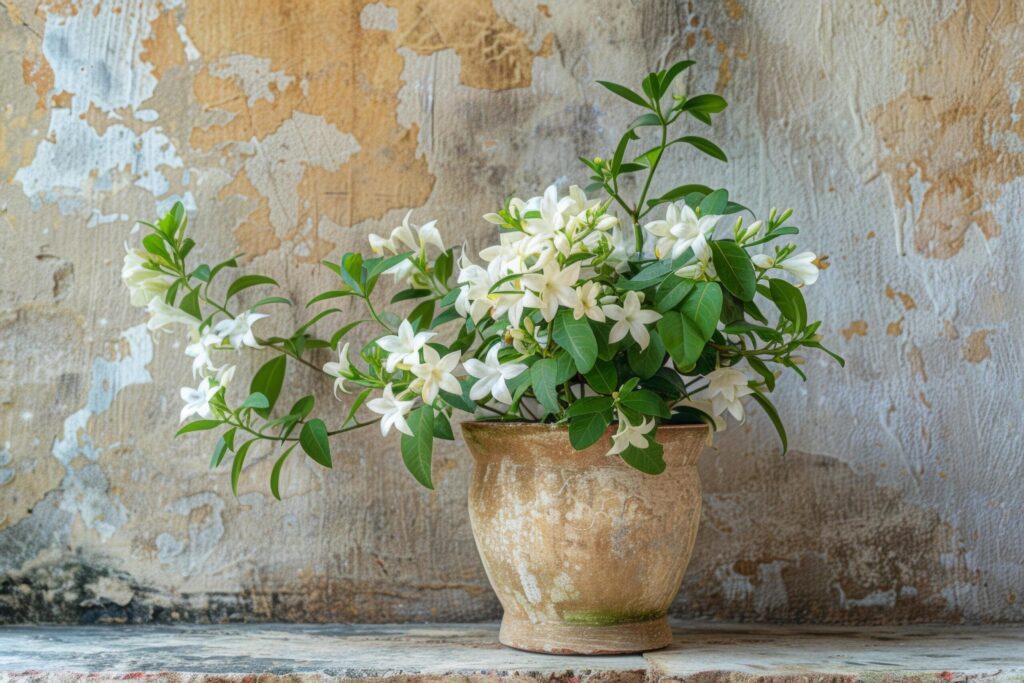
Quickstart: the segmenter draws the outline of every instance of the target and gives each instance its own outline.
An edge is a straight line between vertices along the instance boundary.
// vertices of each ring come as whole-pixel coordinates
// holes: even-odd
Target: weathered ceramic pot
[[[469,494],[469,512],[476,543],[489,579],[504,609],[499,641],[511,647],[538,652],[572,654],[605,654],[647,651],[670,645],[671,632],[665,615],[677,593],[694,545],[701,509],[701,486],[696,465],[708,432],[703,425],[662,426],[656,434],[663,445],[667,470],[658,476],[642,474],[608,453],[611,431],[596,445],[578,453],[570,444],[567,429],[538,423],[463,423],[464,438],[476,462]]]

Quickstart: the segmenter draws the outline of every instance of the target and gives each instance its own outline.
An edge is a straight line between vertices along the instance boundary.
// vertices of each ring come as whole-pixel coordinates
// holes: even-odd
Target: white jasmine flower
[[[372,253],[376,255],[380,255],[384,254],[385,250],[389,251],[393,253],[396,251],[394,244],[390,239],[386,239],[378,235],[372,233],[368,235],[368,239]]]
[[[618,429],[612,437],[612,445],[607,454],[612,455],[620,454],[630,446],[644,449],[650,445],[646,436],[655,426],[654,420],[645,419],[638,425],[631,425],[620,412]]]
[[[783,261],[777,264],[777,267],[797,278],[803,286],[814,284],[818,278],[819,270],[817,266],[814,262],[817,257],[813,252],[808,251],[789,256]]]
[[[138,249],[131,249],[125,244],[126,253],[124,259],[121,276],[124,283],[130,291],[130,302],[132,306],[145,307],[155,297],[163,297],[177,278],[172,275],[167,274],[145,267],[150,258],[147,253]]]
[[[253,348],[261,348],[252,331],[252,325],[259,320],[270,316],[265,314],[246,312],[233,319],[219,321],[213,328],[213,333],[218,336],[220,340],[228,342],[235,350],[239,350],[243,345]]]
[[[150,316],[147,322],[147,328],[152,331],[174,324],[182,324],[193,330],[198,327],[199,321],[189,314],[176,307],[167,304],[162,297],[153,297],[145,307]]]
[[[215,378],[216,384],[223,388],[227,388],[232,380],[236,369],[236,365],[225,365],[217,370]]]
[[[435,245],[441,252],[445,251],[445,246],[439,231],[436,227],[436,219],[420,226],[417,230],[421,246],[424,250],[427,245]]]
[[[484,362],[477,359],[469,359],[464,362],[464,367],[468,374],[479,380],[470,388],[470,398],[476,402],[490,394],[497,401],[507,404],[512,404],[512,397],[505,381],[515,378],[528,369],[527,365],[520,363],[500,363],[498,359],[499,345],[496,344],[489,350]]]
[[[204,419],[210,419],[213,415],[210,402],[220,389],[220,386],[215,383],[208,377],[203,379],[197,388],[184,387],[180,389],[180,395],[185,404],[180,413],[180,422],[193,415],[196,415]]]
[[[709,382],[708,390],[712,405],[711,416],[719,416],[726,410],[737,420],[744,420],[744,409],[740,399],[744,396],[752,394],[753,390],[748,386],[748,379],[742,371],[733,367],[715,369],[705,377]]]
[[[335,378],[334,387],[334,392],[336,399],[338,396],[338,392],[349,393],[344,386],[344,381],[347,377],[351,367],[351,363],[348,355],[349,351],[349,343],[345,343],[343,347],[339,342],[337,351],[340,359],[336,362],[329,362],[323,365],[323,370],[326,374]]]
[[[424,403],[429,404],[433,403],[441,389],[454,394],[461,394],[462,390],[458,381],[452,373],[459,363],[460,352],[454,351],[441,358],[436,350],[429,346],[424,346],[423,350],[424,362],[413,366],[411,370],[416,377],[410,388],[421,391],[421,395]]]
[[[523,276],[522,283],[529,290],[524,299],[525,306],[540,310],[545,320],[550,322],[554,317],[560,304],[570,308],[575,307],[577,295],[574,286],[579,278],[580,264],[575,263],[563,270],[559,266],[554,260],[546,265],[541,273],[531,273]]]
[[[214,334],[197,335],[197,334],[193,336],[194,341],[187,346],[185,350],[186,355],[193,358],[193,364],[192,368],[194,377],[201,371],[205,373],[216,371],[217,367],[213,364],[210,353],[221,341],[220,337]]]
[[[717,275],[712,259],[712,253],[706,237],[702,234],[697,237],[690,245],[693,251],[695,257],[695,261],[675,271],[676,276],[691,279],[698,279],[713,280]]]
[[[695,212],[687,205],[670,204],[666,210],[666,216],[664,220],[652,221],[644,226],[647,231],[658,238],[655,248],[655,257],[660,258],[677,258],[685,252],[699,236],[704,236],[713,231],[716,224],[720,217],[716,215],[709,215],[698,218]]]
[[[432,332],[426,332],[414,333],[411,323],[407,320],[402,320],[397,335],[391,335],[383,337],[377,340],[377,345],[389,353],[385,368],[389,372],[393,372],[399,364],[414,365],[420,362],[419,352],[436,333]]]
[[[610,331],[609,342],[614,343],[624,339],[628,334],[639,343],[641,349],[645,349],[651,340],[646,325],[658,321],[663,316],[652,310],[642,310],[639,295],[634,291],[629,291],[626,295],[622,306],[615,304],[604,305],[603,309],[608,318],[617,321]]]
[[[745,229],[739,237],[738,242],[742,244],[754,239],[760,232],[763,226],[763,222],[761,220],[757,220]]]
[[[366,405],[370,410],[381,415],[380,428],[383,436],[387,436],[393,426],[400,432],[409,436],[414,435],[405,418],[410,411],[415,402],[414,400],[398,400],[393,393],[392,386],[389,382],[384,388],[382,397],[370,400]]]
[[[774,267],[775,263],[774,258],[765,254],[756,254],[756,255],[751,256],[752,263],[759,268],[766,270]]]
[[[592,281],[588,281],[583,286],[576,289],[577,295],[577,300],[574,310],[574,318],[578,320],[585,316],[597,322],[604,322],[606,319],[605,313],[598,304],[598,296],[601,292],[601,286],[598,282]]]

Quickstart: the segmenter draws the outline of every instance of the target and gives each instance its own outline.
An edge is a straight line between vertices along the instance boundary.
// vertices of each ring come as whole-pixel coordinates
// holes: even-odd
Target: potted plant
[[[461,412],[475,419],[461,426],[475,463],[469,497],[472,528],[489,578],[505,610],[500,641],[516,648],[549,652],[604,653],[650,650],[670,643],[666,614],[683,576],[699,522],[701,495],[696,461],[711,433],[726,428],[725,414],[742,421],[745,398],[762,407],[786,448],[786,431],[768,396],[782,367],[802,375],[798,349],[819,349],[843,362],[820,344],[819,322],[810,322],[802,290],[817,280],[821,259],[791,243],[790,211],[770,211],[763,220],[748,220],[749,209],[730,200],[727,191],[690,183],[653,191],[658,165],[678,144],[725,162],[722,149],[703,137],[673,133],[684,120],[708,124],[727,104],[714,93],[689,97],[671,94],[672,84],[693,62],[685,61],[645,77],[639,92],[607,81],[601,85],[641,109],[609,158],[582,158],[593,182],[585,189],[548,187],[541,197],[508,199],[501,209],[482,218],[497,228],[497,240],[478,254],[446,246],[434,221],[414,226],[408,217],[387,236],[369,235],[370,255],[350,253],[323,264],[337,275],[336,285],[305,304],[322,309],[286,337],[258,334],[273,307],[293,302],[270,295],[241,308],[236,297],[251,288],[278,284],[259,273],[234,276],[238,260],[192,265],[187,216],[177,203],[125,257],[123,276],[133,304],[147,308],[149,329],[184,329],[197,386],[182,389],[181,434],[219,429],[211,466],[230,459],[233,490],[251,447],[264,441],[280,448],[269,482],[274,497],[288,457],[299,452],[330,468],[332,438],[365,426],[400,439],[401,459],[419,483],[432,489],[431,461],[434,445],[455,439],[451,419]],[[284,410],[278,402],[289,370],[323,372],[346,407],[341,420],[329,425],[317,415],[313,393]],[[232,353],[252,349],[270,355],[239,394],[234,387]],[[402,287],[385,308],[376,296],[386,275]],[[352,320],[330,302],[359,299],[366,313]],[[372,340],[355,350],[347,339],[356,328],[371,328]],[[653,131],[654,143],[636,156],[637,144]],[[330,352],[335,358],[323,365],[311,357]]]

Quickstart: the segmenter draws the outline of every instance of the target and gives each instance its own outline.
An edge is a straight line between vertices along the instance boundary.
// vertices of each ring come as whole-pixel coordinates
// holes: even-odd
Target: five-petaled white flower
[[[193,363],[192,368],[194,378],[200,371],[207,372],[213,372],[217,369],[212,360],[210,353],[213,348],[220,344],[221,338],[214,334],[207,334],[199,335],[197,331],[193,337],[194,341],[187,346],[185,350],[186,355],[193,358]]]
[[[678,269],[675,274],[680,277],[690,279],[700,279],[713,280],[717,275],[712,259],[712,252],[706,236],[701,234],[690,244],[695,257],[695,261]]]
[[[709,380],[708,393],[711,400],[712,416],[719,416],[726,410],[737,420],[744,420],[744,409],[740,399],[744,396],[752,394],[753,390],[749,386],[748,379],[742,371],[733,367],[715,369],[705,377]]]
[[[601,285],[597,282],[593,281],[589,281],[576,290],[577,294],[577,300],[574,310],[574,318],[578,320],[585,316],[597,322],[604,322],[606,319],[605,313],[599,305],[598,298],[601,292]]]
[[[198,388],[184,387],[180,389],[180,395],[185,404],[180,413],[180,422],[192,415],[197,415],[204,419],[210,419],[213,415],[210,402],[220,389],[220,385],[215,383],[210,377],[203,379]]]
[[[410,385],[410,389],[421,391],[421,396],[425,404],[432,404],[441,389],[454,394],[461,394],[462,389],[458,381],[452,373],[459,363],[460,355],[459,351],[453,351],[441,358],[437,351],[430,346],[424,346],[423,350],[424,362],[415,365],[410,369],[417,379]]]
[[[477,359],[468,359],[463,364],[468,374],[478,380],[470,389],[470,398],[476,402],[489,394],[496,400],[502,403],[512,404],[512,397],[505,381],[515,378],[528,369],[527,365],[520,363],[510,363],[502,364],[498,359],[500,345],[496,344],[489,350],[484,362]]]
[[[223,320],[217,323],[212,330],[222,341],[226,341],[237,351],[243,345],[253,348],[261,348],[252,331],[252,325],[259,320],[270,316],[266,314],[247,312],[240,315],[233,319]]]
[[[334,388],[334,393],[336,398],[339,391],[343,393],[349,393],[344,386],[344,381],[347,377],[352,364],[348,356],[349,348],[349,343],[346,342],[343,347],[339,342],[338,349],[339,360],[336,362],[328,362],[323,365],[323,371],[330,376],[335,377]]]
[[[645,325],[658,321],[663,316],[655,311],[642,309],[640,299],[636,291],[628,291],[622,306],[615,304],[604,305],[603,309],[608,318],[617,321],[610,331],[609,342],[614,343],[624,339],[628,334],[639,343],[641,349],[645,349],[650,341],[650,335]]]
[[[397,335],[391,335],[383,337],[377,340],[377,345],[389,353],[385,367],[388,372],[393,372],[399,364],[414,365],[420,363],[420,356],[419,352],[436,333],[432,332],[424,332],[414,333],[411,323],[407,320],[402,320]]]
[[[695,212],[687,205],[670,204],[667,209],[665,219],[650,222],[644,226],[646,230],[657,237],[655,256],[659,258],[678,258],[689,248],[698,237],[706,235],[713,231],[715,225],[721,216],[716,215],[709,215],[698,218]]]
[[[577,262],[564,269],[560,268],[556,261],[552,260],[547,263],[541,273],[530,273],[522,276],[522,284],[528,290],[524,298],[524,306],[539,309],[546,322],[551,320],[555,317],[559,304],[573,309],[576,303],[577,295],[574,287],[579,277],[581,265]]]
[[[367,407],[372,411],[382,415],[380,426],[382,435],[387,436],[393,426],[400,432],[409,436],[414,435],[405,418],[412,408],[415,400],[398,400],[393,393],[392,386],[389,382],[384,388],[382,397],[373,399],[367,403]]]
[[[647,448],[649,444],[646,436],[655,426],[654,420],[645,419],[638,425],[632,425],[620,412],[618,429],[612,437],[612,445],[607,455],[617,455],[631,446],[643,449]]]

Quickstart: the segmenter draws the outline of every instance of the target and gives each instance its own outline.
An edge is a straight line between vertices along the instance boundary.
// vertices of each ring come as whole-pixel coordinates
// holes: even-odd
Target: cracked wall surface
[[[1017,242],[1024,205],[1024,12],[1014,3],[989,0],[895,1],[709,1],[341,0],[140,0],[129,2],[0,1],[0,621],[104,622],[268,620],[346,621],[477,620],[500,614],[475,551],[464,501],[471,461],[460,443],[436,454],[434,493],[424,490],[404,471],[395,442],[366,431],[336,442],[333,471],[294,459],[282,480],[283,503],[272,500],[267,484],[273,457],[253,448],[234,498],[226,471],[208,471],[213,435],[174,438],[179,387],[192,379],[178,338],[148,331],[119,283],[121,254],[136,218],[149,219],[181,199],[193,216],[201,261],[244,251],[245,265],[277,277],[296,301],[328,286],[332,276],[316,265],[395,225],[409,208],[420,222],[436,216],[448,240],[480,248],[493,234],[479,218],[510,193],[538,194],[549,182],[584,182],[576,155],[607,154],[633,113],[593,84],[597,78],[636,83],[645,71],[688,56],[700,64],[686,76],[690,92],[719,89],[731,104],[710,135],[729,153],[729,165],[681,152],[666,160],[667,182],[724,186],[755,211],[792,205],[806,246],[831,258],[808,303],[832,346],[849,360],[843,371],[818,356],[808,358],[809,383],[788,377],[777,393],[792,449],[783,459],[761,412],[718,439],[703,456],[704,516],[694,556],[674,611],[679,616],[837,622],[1024,620],[1024,453],[1020,369],[1024,364],[1024,248]],[[322,377],[305,376],[295,391],[317,389],[321,406],[333,400]]]

